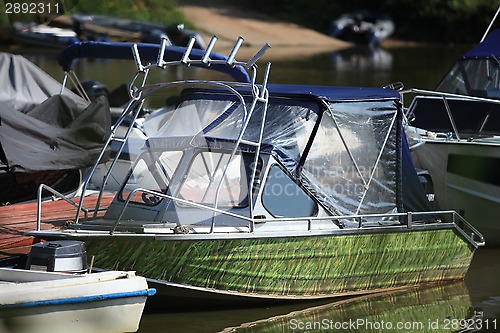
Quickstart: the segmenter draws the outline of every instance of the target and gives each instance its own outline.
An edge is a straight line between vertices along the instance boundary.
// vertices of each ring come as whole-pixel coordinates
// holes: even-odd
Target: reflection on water
[[[334,330],[339,330],[347,332],[400,332],[429,332],[438,330],[442,332],[453,331],[454,326],[458,326],[459,320],[470,318],[474,315],[466,288],[463,282],[432,287],[415,289],[406,291],[351,299],[298,311],[292,313],[255,322],[245,323],[235,328],[227,328],[222,332],[245,332],[249,333],[266,332],[295,332],[299,331],[318,332],[326,332]]]
[[[373,46],[368,46],[366,47],[358,47],[331,53],[331,65],[335,70],[342,71],[359,70],[357,71],[378,70],[391,70],[393,58],[391,53],[387,50]]]
[[[382,87],[394,82],[403,82],[406,88],[416,87],[423,89],[433,89],[459,56],[470,47],[466,46],[449,47],[445,46],[429,46],[386,48],[381,48],[362,46],[355,47],[341,50],[313,53],[303,51],[308,55],[300,56],[301,52],[294,52],[298,57],[273,57],[269,83],[363,86]],[[81,80],[97,80],[107,85],[110,91],[124,83],[128,83],[135,70],[134,61],[93,59],[76,61],[74,67],[76,73]],[[56,79],[61,81],[64,73],[57,63],[58,51],[50,50],[42,52],[38,49],[15,48],[12,52],[22,54]],[[167,71],[152,71],[151,76],[151,82],[174,80],[183,78],[216,79],[229,79],[224,74],[193,68],[180,67]],[[265,56],[274,52],[278,54],[291,53],[288,49],[276,47],[267,51]],[[265,65],[261,65],[259,69],[259,77],[261,81]],[[0,51],[9,52],[9,50],[0,47]],[[226,50],[220,52],[227,54]]]
[[[500,285],[499,281],[500,271],[500,248],[482,248],[476,251],[469,270],[466,276],[465,281],[473,306],[484,312],[484,318],[489,318],[491,320],[498,319],[497,331],[500,331]]]
[[[497,279],[500,274],[500,249],[489,248],[476,251],[471,267],[464,282],[460,281],[441,285],[422,286],[388,293],[345,299],[335,302],[327,301],[261,308],[206,311],[160,314],[146,314],[142,319],[139,332],[144,333],[158,332],[164,325],[168,325],[168,332],[238,332],[251,333],[292,332],[478,332],[495,332],[500,330],[500,286]]]
[[[255,310],[240,310],[159,315],[146,315],[141,324],[140,332],[153,332],[160,321],[182,328],[178,329],[169,329],[169,332],[221,332],[226,333],[233,332],[237,333],[306,332],[328,332],[332,331],[353,332],[449,332],[458,331],[461,325],[473,325],[477,319],[481,321],[480,312],[475,312],[473,308],[465,285],[461,282],[450,284],[412,289],[390,293],[347,299],[331,303],[312,306],[306,304],[304,309],[292,310],[286,307]],[[262,318],[255,319],[258,313]],[[209,323],[208,327],[203,323]]]

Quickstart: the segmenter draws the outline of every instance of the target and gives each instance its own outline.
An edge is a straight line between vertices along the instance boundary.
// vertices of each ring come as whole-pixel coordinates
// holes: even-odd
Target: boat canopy
[[[75,43],[66,47],[59,55],[58,59],[61,66],[65,71],[71,70],[73,61],[80,58],[96,58],[111,59],[134,60],[132,51],[132,47],[135,43],[139,50],[142,62],[147,62],[156,63],[162,45],[157,44],[118,42],[93,42],[89,41]],[[248,74],[242,66],[229,66],[222,64],[211,64],[203,67],[221,72],[231,76],[235,80],[239,82],[250,82]],[[176,46],[166,46],[164,54],[164,61],[177,61],[181,59],[187,48]],[[205,51],[198,49],[192,49],[189,55],[190,59],[199,60],[203,57]],[[209,59],[226,61],[227,57],[218,53],[212,52]],[[202,65],[192,65],[196,67]]]
[[[488,34],[486,38],[474,48],[458,59],[454,65],[441,81],[436,89],[438,91],[456,94],[486,98],[500,99],[500,28]]]
[[[334,214],[342,215],[382,213],[407,210],[417,211],[428,208],[422,186],[418,180],[407,146],[403,145],[404,136],[401,119],[400,95],[394,90],[377,88],[330,87],[297,85],[270,85],[267,111],[263,102],[257,104],[243,133],[241,143],[238,148],[241,154],[257,152],[255,142],[259,142],[260,153],[271,155],[295,182],[299,184]],[[240,103],[240,97],[225,90],[188,88],[181,93],[177,104],[156,134],[150,135],[144,148],[149,156],[156,156],[152,160],[161,160],[165,170],[179,170],[179,154],[171,154],[172,162],[164,151],[184,152],[192,148],[211,152],[230,151],[241,134],[243,124],[254,100],[249,90],[236,88],[245,103]],[[403,179],[413,193],[406,197],[409,206],[404,206]],[[184,181],[185,177],[168,175],[169,179]],[[261,126],[265,111],[265,120],[262,132]],[[166,185],[172,189],[180,185]],[[195,172],[191,169],[180,172]],[[207,165],[199,164],[202,169]]]
[[[488,34],[484,40],[472,49],[463,55],[460,59],[474,59],[499,58],[500,56],[500,29],[495,29]]]
[[[0,75],[3,79],[0,99],[0,172],[28,172],[79,169],[91,166],[97,157],[110,132],[110,113],[108,104],[106,99],[101,99],[88,105],[83,99],[69,91],[61,95],[61,85],[51,77],[22,56],[4,53],[0,53]]]

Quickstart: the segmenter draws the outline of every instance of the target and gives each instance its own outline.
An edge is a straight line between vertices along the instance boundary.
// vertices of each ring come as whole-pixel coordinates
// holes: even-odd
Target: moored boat
[[[378,44],[390,36],[394,33],[395,27],[393,20],[389,15],[365,10],[367,11],[356,11],[343,14],[331,23],[330,32],[330,36],[346,41],[353,42],[359,44],[366,44],[371,45]]]
[[[114,31],[120,31],[135,37],[135,39],[130,38],[127,40],[122,39],[122,41],[139,41],[143,43],[160,43],[162,38],[167,38],[172,45],[181,46],[187,46],[191,37],[195,38],[194,48],[203,49],[207,46],[199,33],[192,30],[186,29],[182,23],[166,25],[158,24],[154,23],[100,15],[94,15],[76,14],[72,16],[73,28],[79,35],[84,36],[90,34],[91,36],[98,32],[102,35],[112,35]]]
[[[35,330],[50,330],[54,332],[66,332],[70,330],[80,332],[134,332],[138,330],[146,300],[150,296],[154,295],[155,289],[149,289],[145,278],[138,276],[133,272],[112,271],[93,273],[87,273],[86,251],[83,242],[60,241],[35,244],[25,260],[21,256],[0,260],[0,322],[0,328],[5,327],[10,332],[25,332]]]
[[[61,92],[62,85],[25,58],[19,55],[0,53],[0,73],[4,80],[0,94],[0,180],[2,184],[0,191],[0,201],[2,205],[37,199],[37,188],[42,182],[62,193],[76,192],[81,181],[83,170],[93,164],[110,132],[111,122],[109,107],[105,98],[88,103],[78,96],[69,91]]]
[[[15,41],[19,43],[30,45],[53,48],[62,48],[66,46],[79,41],[77,35],[73,30],[60,28],[42,24],[37,24],[30,22],[14,22],[12,26],[12,34]]]
[[[498,117],[500,110],[500,73],[498,62],[500,55],[500,29],[486,33],[481,42],[465,54],[459,58],[434,91],[411,89],[403,92],[403,98],[413,97],[412,101],[406,112],[406,117],[408,121],[407,134],[411,143],[414,159],[418,167],[428,172],[435,194],[436,206],[440,209],[453,209],[461,214],[486,236],[487,245],[500,246],[500,225],[496,217],[500,211],[500,183],[497,171],[500,159],[500,130]]]
[[[156,63],[143,64],[137,46],[131,46],[139,69],[129,87],[134,93],[122,116],[139,114],[144,107],[164,110],[158,131],[147,139],[142,151],[103,217],[81,218],[78,209],[73,224],[61,229],[29,232],[30,235],[46,239],[84,239],[89,253],[95,257],[95,265],[100,268],[134,270],[154,284],[158,292],[153,301],[156,306],[167,308],[196,307],[236,304],[241,305],[355,295],[395,289],[404,286],[464,278],[476,247],[483,244],[482,235],[452,211],[432,211],[409,155],[404,136],[399,92],[388,89],[268,84],[270,63],[266,68],[261,85],[256,82],[258,58],[268,49],[267,44],[247,63],[234,60],[243,39],[239,39],[226,59],[212,59],[211,51],[215,42],[213,38],[205,53],[195,60],[190,46],[176,61],[164,61],[166,42],[160,47]],[[149,70],[170,68],[178,65],[219,66],[241,66],[253,72],[251,83],[189,80],[148,85],[143,78]]]

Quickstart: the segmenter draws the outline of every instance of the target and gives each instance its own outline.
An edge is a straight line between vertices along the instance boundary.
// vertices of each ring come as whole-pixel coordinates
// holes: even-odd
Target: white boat
[[[155,289],[149,289],[145,277],[137,276],[134,272],[112,271],[89,273],[83,273],[80,266],[82,258],[77,254],[68,254],[52,260],[44,255],[33,259],[28,259],[27,268],[0,267],[0,332],[27,332],[40,331],[63,332],[137,332],[147,298],[155,293]],[[51,242],[47,247],[70,248],[62,242]],[[42,257],[48,260],[48,266],[39,265]],[[78,270],[70,270],[77,262]]]
[[[500,166],[500,68],[498,60],[500,56],[500,30],[487,31],[480,43],[461,57],[457,61],[438,86],[435,91],[412,89],[402,92],[404,98],[413,93],[413,99],[406,113],[407,124],[406,131],[416,166],[424,170],[430,190],[435,197],[436,209],[451,209],[457,211],[485,236],[487,246],[500,245],[500,223],[497,218],[500,213],[500,177],[498,173]]]

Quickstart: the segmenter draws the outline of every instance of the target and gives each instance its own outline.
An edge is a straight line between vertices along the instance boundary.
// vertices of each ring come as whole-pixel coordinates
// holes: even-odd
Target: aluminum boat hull
[[[486,246],[500,246],[500,222],[498,218],[500,211],[500,177],[496,166],[500,165],[500,147],[491,138],[489,142],[439,141],[426,140],[424,144],[413,150],[414,161],[417,167],[428,170],[431,175],[437,204],[439,209],[449,209],[457,211],[485,236]]]
[[[474,249],[459,236],[451,223],[446,226],[415,226],[410,229],[405,226],[366,228],[362,230],[310,231],[290,236],[268,233],[261,236],[250,233],[236,235],[226,234],[176,234],[128,235],[120,233],[112,235],[82,230],[73,233],[65,232],[58,234],[48,231],[44,233],[46,238],[66,237],[85,240],[88,256],[95,256],[95,266],[105,269],[122,269],[133,270],[155,282],[157,294],[151,301],[155,303],[155,307],[177,309],[186,307],[246,305],[250,304],[319,299],[329,297],[342,297],[376,292],[425,283],[463,279],[472,259]]]

